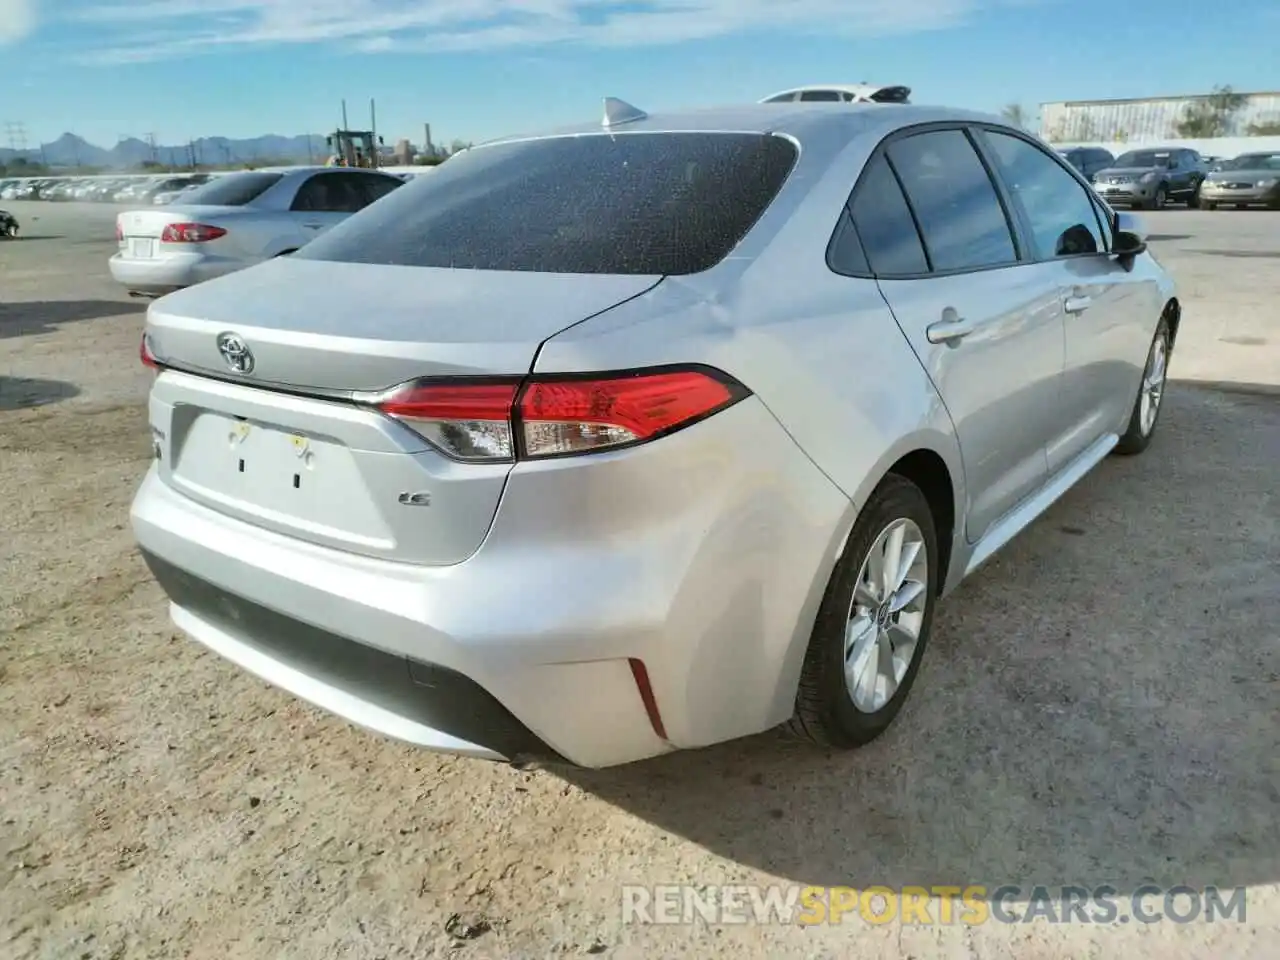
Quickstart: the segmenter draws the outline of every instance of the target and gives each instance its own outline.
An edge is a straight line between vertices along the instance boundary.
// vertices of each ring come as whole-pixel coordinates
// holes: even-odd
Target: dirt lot
[[[892,734],[857,754],[832,756],[781,743],[771,736],[605,772],[534,772],[433,756],[362,733],[265,686],[177,635],[132,545],[126,509],[147,460],[144,372],[135,358],[144,313],[110,283],[111,208],[12,203],[29,236],[0,248],[0,873],[0,956],[18,958],[211,958],[542,957],[550,955],[935,958],[1274,957],[1280,910],[1280,400],[1265,389],[1280,384],[1280,214],[1171,212],[1150,215],[1159,256],[1182,280],[1187,316],[1173,368],[1173,384],[1157,441],[1142,458],[1108,461],[944,605],[917,692]],[[1127,890],[1142,882],[1248,887],[1247,923],[920,926],[850,920],[840,926],[623,925],[621,884],[697,883],[1114,885]]]

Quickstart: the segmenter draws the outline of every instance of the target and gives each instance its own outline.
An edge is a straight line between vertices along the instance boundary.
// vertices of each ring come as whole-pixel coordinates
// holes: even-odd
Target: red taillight
[[[515,453],[511,425],[511,413],[519,386],[519,380],[507,379],[498,381],[447,381],[410,383],[388,395],[378,406],[383,412],[399,419],[434,445],[455,458],[471,461],[512,461]]]
[[[115,237],[118,244],[124,243],[124,231],[121,223],[118,218],[115,225]]]
[[[377,408],[399,419],[453,458],[475,462],[507,462],[595,452],[642,443],[678,430],[729,406],[748,394],[745,388],[723,374],[703,367],[646,371],[606,376],[561,375],[531,379],[522,385],[517,379],[422,381],[410,383],[378,399]]]
[[[215,240],[228,234],[225,229],[212,225],[197,223],[173,223],[165,226],[160,238],[162,243],[201,243]]]
[[[686,370],[603,379],[568,379],[533,381],[522,393],[519,405],[524,444],[530,456],[549,456],[582,452],[645,441],[697,420],[730,404],[736,397],[728,383],[699,371]]]
[[[160,365],[150,346],[149,338],[145,332],[141,339],[139,352],[141,361],[143,365],[154,370],[158,370]]]

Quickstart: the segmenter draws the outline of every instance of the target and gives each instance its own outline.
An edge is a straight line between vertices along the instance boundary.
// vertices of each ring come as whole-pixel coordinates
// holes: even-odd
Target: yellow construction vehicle
[[[383,138],[372,131],[338,130],[326,137],[326,143],[333,150],[327,165],[378,169],[381,149],[384,142]]]

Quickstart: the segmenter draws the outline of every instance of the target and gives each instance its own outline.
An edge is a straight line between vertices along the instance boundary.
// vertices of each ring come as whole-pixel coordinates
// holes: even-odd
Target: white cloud
[[[983,8],[1026,3],[1030,0],[629,0],[293,0],[117,0],[114,4],[89,7],[76,18],[93,22],[102,42],[87,59],[101,64],[166,59],[230,47],[266,47],[275,45],[343,42],[365,52],[404,51],[428,52],[533,47],[564,43],[601,47],[650,46],[749,32],[781,29],[864,36],[927,31],[952,27]],[[136,30],[143,24],[165,36],[142,41]],[[26,6],[19,0],[0,0],[0,5]]]
[[[0,0],[0,46],[15,43],[25,38],[36,28],[36,0]]]

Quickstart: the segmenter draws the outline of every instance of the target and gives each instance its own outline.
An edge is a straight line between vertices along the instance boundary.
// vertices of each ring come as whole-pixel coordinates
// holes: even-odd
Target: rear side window
[[[882,154],[877,154],[869,163],[855,190],[850,206],[853,222],[872,271],[878,277],[906,276],[927,273],[929,266],[914,222],[897,180]]]
[[[796,161],[797,151],[789,140],[764,134],[710,133],[622,133],[557,137],[503,143],[465,151],[306,245],[295,257],[314,260],[506,271],[675,275],[695,273],[713,267],[734,249],[775,197]]]
[[[830,90],[812,90],[802,92],[800,96],[800,100],[806,102],[840,102],[841,96],[840,91]]]
[[[1016,263],[1017,258],[1012,233],[994,185],[966,135],[960,130],[940,130],[913,135],[890,143],[887,153],[906,193],[921,230],[933,270],[938,271],[972,269]]]
[[[360,178],[366,198],[367,203],[375,202],[396,189],[403,186],[407,181],[388,176],[379,176],[367,175]]]
[[[357,175],[327,172],[315,174],[299,187],[290,209],[294,211],[313,212],[353,213],[364,208],[370,202],[363,186],[364,177]]]
[[[193,190],[183,198],[183,204],[201,204],[231,206],[241,206],[256,199],[281,180],[283,175],[279,173],[246,172],[230,174],[215,178]]]

